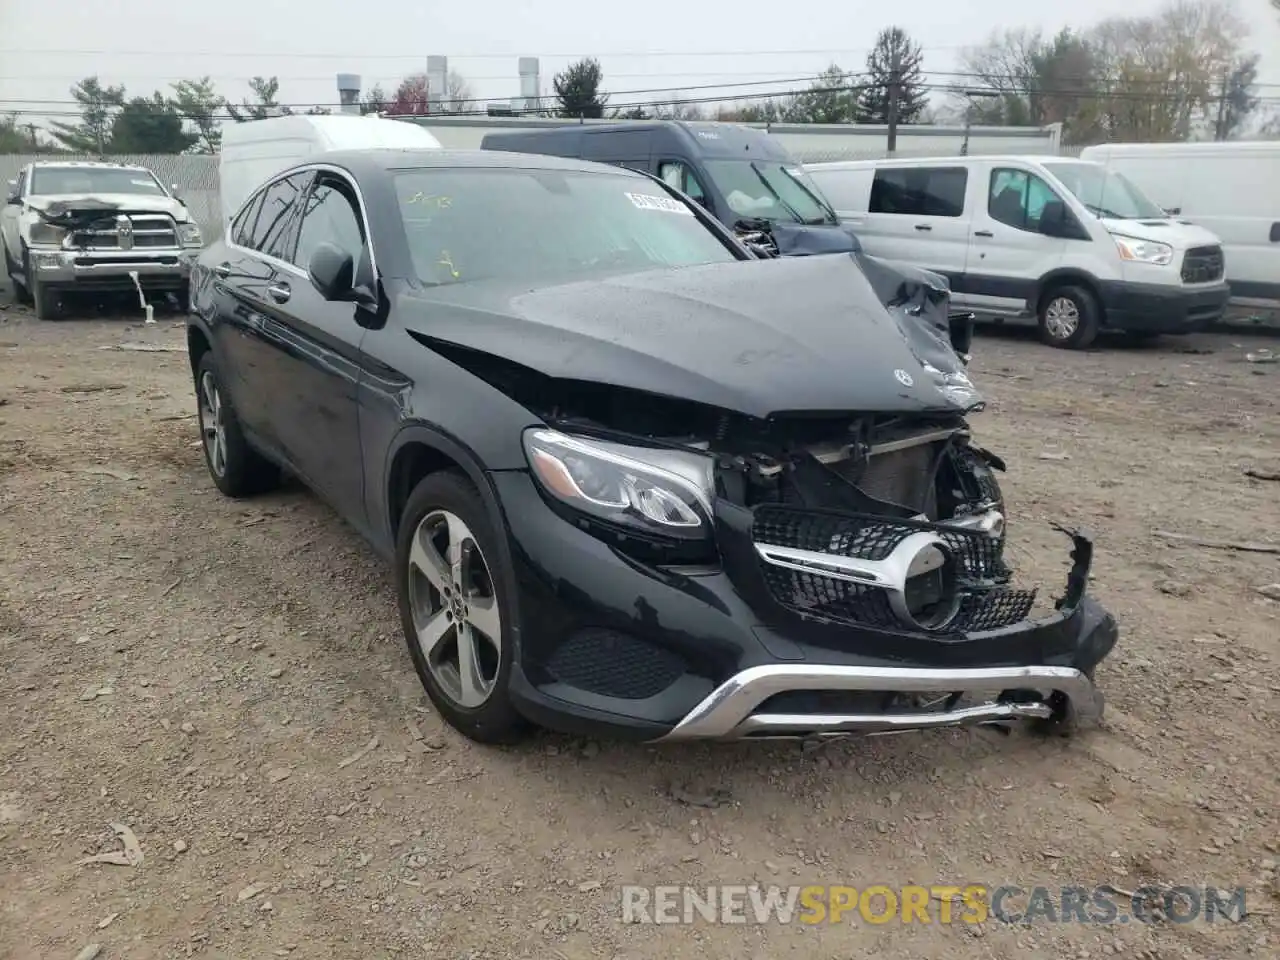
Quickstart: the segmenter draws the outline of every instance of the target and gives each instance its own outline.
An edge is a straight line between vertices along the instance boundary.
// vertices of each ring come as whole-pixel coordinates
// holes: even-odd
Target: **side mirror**
[[[366,287],[355,285],[356,263],[351,254],[330,243],[322,242],[315,249],[308,264],[308,275],[312,284],[327,302],[348,302],[371,306],[376,300]]]
[[[20,196],[17,190],[17,179],[9,179],[7,183],[6,204],[12,205],[20,202]]]
[[[322,242],[317,246],[308,263],[308,273],[311,283],[327,301],[342,301],[350,299],[353,289],[355,266],[353,256],[330,243]]]
[[[1068,215],[1067,210],[1063,202],[1059,200],[1053,200],[1046,203],[1041,212],[1039,220],[1039,232],[1044,235],[1052,237],[1065,237],[1068,232]]]

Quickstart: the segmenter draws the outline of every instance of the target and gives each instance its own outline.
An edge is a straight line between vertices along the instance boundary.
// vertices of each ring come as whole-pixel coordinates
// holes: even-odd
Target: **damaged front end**
[[[1102,703],[1090,676],[1117,640],[1116,622],[1086,592],[1093,547],[1085,534],[1072,534],[1065,592],[1054,602],[1024,583],[1005,555],[1009,530],[999,457],[975,445],[966,416],[984,405],[950,340],[945,281],[856,254],[646,274],[529,290],[429,291],[430,318],[408,324],[411,338],[486,383],[527,416],[520,445],[494,474],[520,569],[523,707],[552,723],[567,713],[618,726],[617,717],[662,738],[821,737],[1032,719],[1067,727],[1099,717]]]
[[[1087,533],[1071,533],[1065,589],[1052,603],[1042,603],[1037,589],[1020,584],[1006,558],[1007,511],[996,474],[1005,468],[999,458],[975,445],[962,417],[849,416],[761,420],[604,387],[545,382],[523,399],[548,425],[526,431],[525,446],[533,474],[552,509],[635,564],[664,577],[724,577],[751,612],[754,633],[777,662],[741,663],[676,723],[665,738],[828,737],[1027,720],[1072,727],[1099,719],[1103,700],[1091,681],[1092,668],[1116,642],[1115,621],[1085,596],[1093,547]]]

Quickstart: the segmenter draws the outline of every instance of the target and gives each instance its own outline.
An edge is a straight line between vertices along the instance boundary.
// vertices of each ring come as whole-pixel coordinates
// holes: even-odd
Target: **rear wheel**
[[[1075,285],[1063,285],[1050,290],[1042,297],[1038,313],[1040,334],[1043,341],[1052,346],[1068,349],[1084,349],[1091,345],[1097,336],[1101,319],[1101,309],[1089,289]]]
[[[234,498],[241,498],[266,491],[279,484],[280,470],[250,446],[243,434],[234,409],[222,388],[212,352],[206,351],[197,367],[196,384],[199,423],[207,466],[214,483],[224,495]]]

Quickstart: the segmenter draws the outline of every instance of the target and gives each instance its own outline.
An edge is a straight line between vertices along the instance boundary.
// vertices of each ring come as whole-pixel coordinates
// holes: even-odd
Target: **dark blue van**
[[[784,255],[845,252],[859,249],[850,229],[841,226],[834,210],[813,181],[777,140],[759,129],[733,123],[654,120],[599,124],[574,124],[486,134],[481,149],[549,155],[621,165],[654,175],[696,201],[742,238]]]

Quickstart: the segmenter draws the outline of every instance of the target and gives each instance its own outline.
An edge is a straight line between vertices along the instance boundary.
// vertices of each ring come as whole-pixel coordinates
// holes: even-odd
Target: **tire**
[[[1085,349],[1093,343],[1097,336],[1101,321],[1101,309],[1092,293],[1084,287],[1075,285],[1063,285],[1051,289],[1041,298],[1038,315],[1040,335],[1042,340],[1050,346],[1066,349]]]
[[[509,694],[509,680],[515,655],[511,626],[514,622],[513,575],[506,568],[486,508],[469,480],[459,472],[434,472],[420,481],[409,497],[400,522],[395,561],[398,602],[408,651],[428,697],[450,725],[472,741],[487,744],[511,744],[523,740],[533,729],[514,707]],[[474,666],[464,681],[462,652],[467,649],[475,654],[467,658]],[[429,651],[419,639],[420,629],[433,640]],[[422,571],[434,569],[431,579]]]
[[[33,310],[37,319],[47,321],[51,321],[61,319],[63,312],[61,296],[54,290],[37,280],[31,280],[29,289],[32,300]]]
[[[26,281],[20,282],[16,279],[15,274],[18,265],[5,246],[4,251],[5,269],[14,289],[15,300],[19,303],[25,305],[31,305],[32,299]],[[24,264],[29,264],[29,260],[24,253]],[[29,269],[23,276],[29,276]]]
[[[265,492],[280,484],[280,470],[250,446],[244,436],[229,399],[222,388],[212,352],[207,350],[198,364],[195,380],[198,419],[206,463],[215,486],[226,496],[238,499]]]

